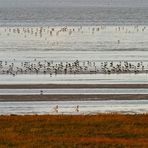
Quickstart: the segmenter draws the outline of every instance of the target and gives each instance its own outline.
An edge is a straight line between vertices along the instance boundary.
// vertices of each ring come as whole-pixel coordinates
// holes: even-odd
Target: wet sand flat
[[[25,89],[29,88],[32,89],[39,88],[43,89],[48,88],[52,89],[53,88],[148,88],[148,84],[2,84],[4,85],[0,84],[0,89]]]
[[[60,95],[55,94],[49,95],[44,95],[46,94],[40,95],[21,95],[17,94],[19,95],[0,95],[0,101],[67,101],[81,101],[86,100],[84,101],[91,100],[141,100],[139,99],[147,100],[148,98],[148,94],[97,94],[79,95],[68,94],[67,96],[66,94]],[[0,85],[0,89],[43,89],[47,88],[52,89],[59,88],[63,89],[64,88],[77,88],[75,89],[82,88],[115,88],[113,89],[120,88],[126,89],[133,88],[148,88],[148,84],[17,84],[13,84],[11,85]]]

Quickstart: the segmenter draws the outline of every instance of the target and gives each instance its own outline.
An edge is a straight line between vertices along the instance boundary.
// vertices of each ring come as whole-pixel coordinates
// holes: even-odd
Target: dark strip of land
[[[26,89],[28,88],[32,89],[39,88],[43,89],[44,88],[148,88],[148,84],[3,84],[5,85],[0,84],[0,89],[23,89],[27,88]]]
[[[108,95],[102,94],[98,94],[100,95],[0,95],[0,101],[81,101],[104,100],[147,100],[148,98],[148,94],[138,94],[140,95],[136,94],[106,94]]]

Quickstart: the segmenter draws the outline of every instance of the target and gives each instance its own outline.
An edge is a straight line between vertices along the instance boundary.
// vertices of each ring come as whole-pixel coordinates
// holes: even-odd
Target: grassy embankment
[[[77,116],[66,116],[62,115],[56,116],[46,115],[40,116],[36,115],[32,116],[0,116],[0,148],[9,147],[15,147],[28,148],[33,147],[37,148],[58,147],[71,147],[69,148],[76,147],[88,147],[92,148],[99,147],[116,147],[120,148],[125,147],[131,147],[135,148],[137,147],[144,148],[148,148],[148,115],[122,115],[110,114],[105,115],[101,115],[88,116],[90,115],[84,116],[83,115]]]

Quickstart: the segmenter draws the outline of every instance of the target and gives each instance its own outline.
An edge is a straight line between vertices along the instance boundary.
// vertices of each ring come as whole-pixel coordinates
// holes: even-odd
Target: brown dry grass
[[[70,147],[70,148],[75,147],[97,148],[101,148],[110,147],[108,148],[116,147],[120,148],[124,147],[135,148],[137,147],[142,148],[148,148],[148,114],[144,115],[128,115],[106,114],[100,114],[98,115],[89,115],[85,116],[81,115],[75,116],[67,116],[61,115],[57,116],[47,115],[37,116],[39,115],[29,116],[0,116],[0,148],[11,147],[28,148],[32,147],[37,148],[57,147],[61,148]]]

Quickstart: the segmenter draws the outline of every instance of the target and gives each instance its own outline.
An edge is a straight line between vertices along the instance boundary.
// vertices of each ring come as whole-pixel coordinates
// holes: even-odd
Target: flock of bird
[[[68,32],[69,35],[72,35],[72,33],[77,32],[85,33],[82,31],[88,31],[93,34],[93,33],[101,31],[106,31],[109,27],[104,25],[102,26],[92,26],[88,27],[84,26],[73,26],[75,27],[69,26],[64,26],[58,27],[60,26],[54,27],[49,26],[47,27],[3,27],[4,31],[7,35],[8,36],[14,33],[15,34],[23,34],[25,38],[26,36],[27,38],[27,34],[31,34],[35,36],[38,36],[38,34],[41,38],[43,34],[46,33],[50,35],[50,36],[54,35],[58,36],[59,35],[63,32]],[[130,26],[132,27],[126,26],[115,26],[111,28],[114,28],[114,31],[119,32],[131,33],[132,32],[143,32],[148,28],[145,26],[141,26],[135,25],[137,26]],[[1,31],[0,36],[2,33]]]
[[[72,62],[66,61],[68,62],[62,62],[62,61],[58,63],[56,62],[46,60],[42,61],[38,61],[35,59],[31,61],[33,62],[24,61],[19,63],[18,61],[14,60],[10,62],[11,61],[0,61],[0,74],[9,74],[14,76],[18,74],[49,74],[50,76],[60,74],[83,74],[102,73],[106,74],[117,73],[147,73],[148,71],[147,65],[143,64],[143,62],[142,61],[138,62],[118,61],[120,62],[110,61],[99,62],[93,61],[82,61],[76,60]],[[28,42],[32,36],[33,37],[41,38],[47,42],[51,42],[54,47],[54,44],[65,41],[65,38],[61,37],[60,34],[61,36],[64,32],[64,37],[66,33],[66,37],[71,36],[75,33],[79,33],[81,34],[85,33],[90,34],[94,34],[97,32],[104,32],[113,31],[121,33],[145,32],[148,28],[144,26],[130,26],[132,27],[124,26],[115,26],[110,30],[108,30],[109,26],[79,26],[75,27],[71,26],[66,26],[64,27],[1,27],[0,30],[0,36],[4,35],[9,36],[14,35],[18,38],[21,36],[28,39]],[[121,43],[120,39],[118,40],[117,38],[117,44]],[[54,59],[57,60],[59,59]]]
[[[64,37],[66,34],[66,37],[71,36],[76,33],[78,33],[78,35],[87,33],[87,35],[94,34],[98,32],[104,32],[113,31],[119,33],[128,33],[145,32],[147,29],[147,27],[143,26],[134,26],[130,27],[126,26],[117,26],[111,27],[113,30],[108,30],[110,27],[106,26],[93,26],[89,27],[83,26],[77,26],[73,27],[71,26],[57,27],[53,27],[50,26],[46,27],[1,27],[0,32],[0,36],[5,35],[8,37],[8,36],[12,36],[15,35],[19,38],[20,37],[26,39],[26,40],[33,39],[33,38],[38,40],[38,38],[43,41],[47,43],[47,44],[51,44],[52,46],[57,45],[60,41],[60,36],[64,34]],[[120,40],[121,39],[117,40],[117,44],[120,44]],[[56,40],[55,42],[54,37],[58,38],[58,40]]]
[[[0,61],[0,74],[6,74],[16,76],[14,75],[23,74],[47,74],[51,76],[53,75],[62,74],[111,74],[118,73],[116,74],[125,73],[148,73],[148,65],[147,65],[141,61],[139,62],[117,61],[106,61],[102,62],[86,61],[81,61],[77,60],[73,62],[59,62],[59,63],[51,61],[43,60],[45,61],[38,61],[35,59],[31,62],[22,62],[20,63],[14,60],[14,62]]]

